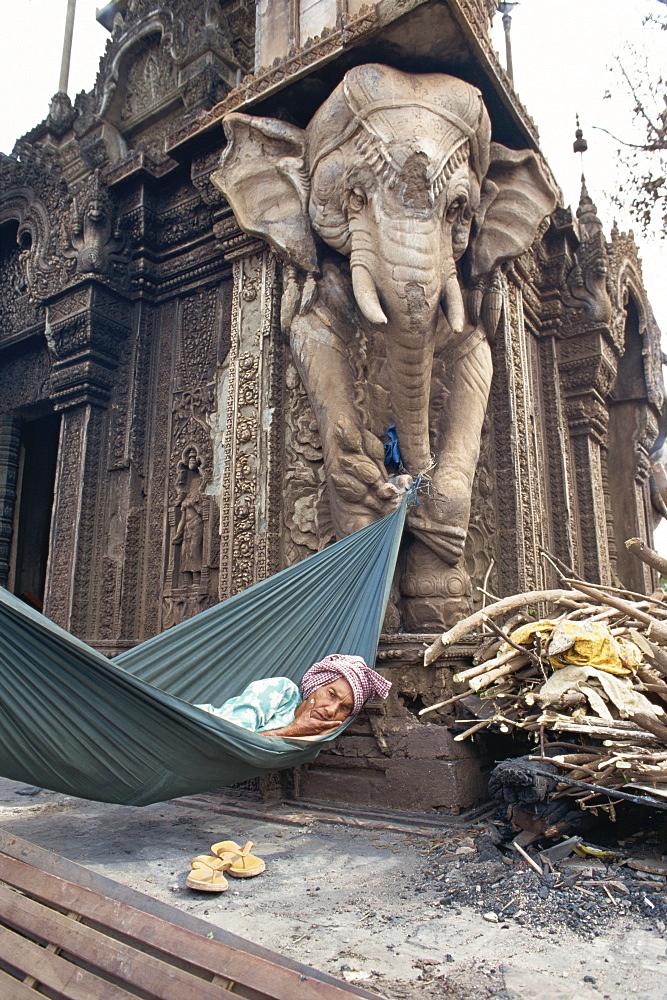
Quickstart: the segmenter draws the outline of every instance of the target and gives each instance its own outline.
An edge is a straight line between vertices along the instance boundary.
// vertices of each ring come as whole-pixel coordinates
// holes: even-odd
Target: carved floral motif
[[[177,86],[177,71],[172,56],[160,43],[160,38],[155,34],[148,42],[145,48],[131,64],[127,74],[125,100],[120,115],[121,121],[139,114],[162,102],[167,94]]]

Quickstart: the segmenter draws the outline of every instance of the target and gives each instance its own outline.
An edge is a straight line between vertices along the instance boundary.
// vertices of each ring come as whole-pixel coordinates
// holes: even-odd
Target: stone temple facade
[[[484,795],[484,747],[455,744],[437,715],[422,723],[415,712],[451,691],[451,667],[468,653],[460,646],[430,669],[420,665],[424,641],[483,597],[557,586],[557,567],[644,593],[654,586],[649,570],[626,553],[624,538],[650,539],[657,517],[651,502],[651,464],[663,403],[660,345],[633,238],[612,228],[608,239],[584,184],[576,213],[567,207],[541,154],[536,130],[489,44],[489,22],[496,5],[488,0],[113,0],[97,14],[110,33],[94,89],[75,98],[57,93],[48,114],[0,163],[0,582],[81,638],[111,656],[297,561],[390,511],[409,477],[425,476],[428,501],[411,511],[378,662],[395,684],[389,707],[366,712],[329,753],[285,782],[291,794],[397,808],[458,811]],[[384,445],[395,426],[403,464],[384,465]]]

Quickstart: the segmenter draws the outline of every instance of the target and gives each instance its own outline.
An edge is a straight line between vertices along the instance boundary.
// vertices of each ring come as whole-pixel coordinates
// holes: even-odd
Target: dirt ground
[[[446,829],[378,829],[323,821],[319,813],[289,814],[284,807],[254,817],[225,813],[214,795],[138,808],[94,803],[43,790],[33,794],[17,783],[0,779],[0,827],[239,935],[370,989],[385,997],[448,1000],[666,1000],[667,944],[663,919],[664,882],[635,873],[618,892],[570,889],[559,892],[517,858],[504,861],[490,842],[485,821]],[[190,859],[221,839],[252,840],[268,869],[258,878],[230,880],[229,890],[221,894],[200,894],[184,887]]]

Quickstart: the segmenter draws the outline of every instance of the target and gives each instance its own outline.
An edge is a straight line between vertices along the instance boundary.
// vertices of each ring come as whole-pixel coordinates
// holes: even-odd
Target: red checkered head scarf
[[[392,685],[389,681],[368,666],[362,657],[353,655],[331,654],[311,666],[301,681],[301,692],[304,700],[318,688],[342,677],[349,683],[354,695],[353,715],[359,713],[365,702],[375,697],[386,698]]]

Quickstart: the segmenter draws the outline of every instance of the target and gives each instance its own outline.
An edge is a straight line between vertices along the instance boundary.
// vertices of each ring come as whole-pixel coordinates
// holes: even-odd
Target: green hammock
[[[297,683],[312,663],[333,652],[361,655],[373,666],[407,508],[413,497],[409,492],[394,513],[113,659],[109,660],[0,587],[0,775],[84,798],[138,806],[211,789],[313,760],[332,734],[309,743],[252,733],[194,707],[194,703],[220,703],[239,694],[254,679],[286,675]]]

